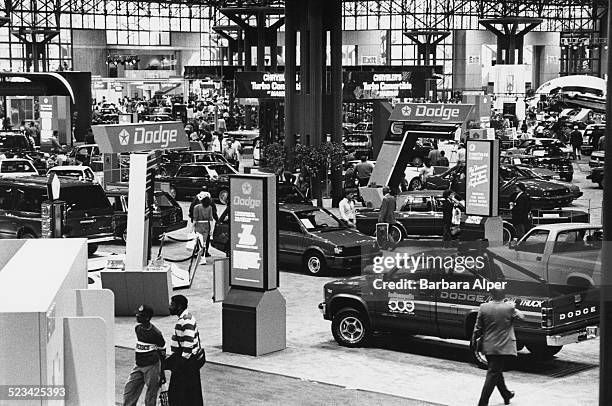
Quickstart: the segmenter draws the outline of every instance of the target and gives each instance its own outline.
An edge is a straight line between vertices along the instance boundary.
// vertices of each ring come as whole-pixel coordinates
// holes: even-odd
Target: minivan
[[[87,238],[89,255],[93,254],[97,249],[99,242],[116,240],[114,229],[113,209],[102,188],[99,184],[60,178],[60,200],[66,201],[66,215],[63,232],[64,237],[71,238]],[[0,179],[0,238],[40,238],[42,234],[41,204],[48,199],[47,186],[47,178],[42,176]]]

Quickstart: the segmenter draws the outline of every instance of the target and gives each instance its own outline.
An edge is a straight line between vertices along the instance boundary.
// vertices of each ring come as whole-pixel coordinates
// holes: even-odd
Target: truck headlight
[[[336,246],[335,248],[334,246],[334,254],[339,255],[341,255],[343,252],[343,247],[339,246],[341,247]]]

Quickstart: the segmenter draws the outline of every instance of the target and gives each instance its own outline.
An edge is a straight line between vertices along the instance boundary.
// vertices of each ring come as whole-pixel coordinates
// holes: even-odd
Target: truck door
[[[402,263],[400,267],[383,277],[383,282],[387,282],[387,286],[393,286],[374,291],[376,303],[375,308],[382,326],[390,330],[426,334],[435,331],[435,323],[433,317],[435,304],[432,289],[421,289],[420,280],[429,280],[430,273],[429,269],[423,267],[412,272],[413,268],[409,266],[405,268]]]
[[[547,249],[551,249],[549,239],[549,230],[533,229],[524,238],[519,241],[515,248],[515,262],[516,264],[533,272],[542,277],[546,277],[546,260],[545,255]]]

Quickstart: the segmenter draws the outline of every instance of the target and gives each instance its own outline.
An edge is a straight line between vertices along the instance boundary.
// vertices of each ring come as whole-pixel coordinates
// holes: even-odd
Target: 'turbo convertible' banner
[[[236,97],[241,98],[285,98],[285,76],[283,73],[275,74],[263,72],[252,72],[236,72],[234,76],[235,82]],[[296,89],[300,90],[300,85],[296,78]]]

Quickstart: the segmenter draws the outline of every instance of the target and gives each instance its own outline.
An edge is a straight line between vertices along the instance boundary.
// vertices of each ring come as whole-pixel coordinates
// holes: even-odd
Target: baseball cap
[[[140,306],[139,306],[136,312],[136,315],[143,315],[148,317],[152,317],[154,313],[152,308],[150,306],[146,305],[142,305]]]

